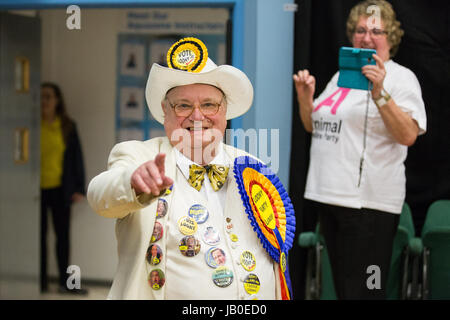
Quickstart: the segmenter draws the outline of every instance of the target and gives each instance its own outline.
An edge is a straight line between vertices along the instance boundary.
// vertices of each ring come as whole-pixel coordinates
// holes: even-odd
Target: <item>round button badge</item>
[[[225,252],[221,249],[217,247],[211,247],[205,254],[205,260],[208,266],[212,268],[216,268],[222,266],[226,263],[226,256]]]
[[[238,236],[236,234],[232,234],[231,233],[230,238],[232,242],[237,242],[238,240]]]
[[[256,265],[256,261],[255,257],[252,252],[246,250],[242,252],[240,258],[240,263],[246,271],[252,271],[255,269]]]
[[[149,284],[153,290],[157,290],[161,289],[164,285],[165,281],[165,277],[164,272],[160,269],[153,269],[148,276],[148,282]]]
[[[162,238],[163,234],[163,227],[160,223],[156,221],[154,227],[151,239],[151,243],[152,243],[156,242]]]
[[[210,245],[217,245],[220,241],[220,236],[218,231],[211,226],[208,226],[204,232],[202,237],[204,242]]]
[[[185,217],[181,217],[178,221],[178,224],[180,232],[185,235],[192,235],[195,233],[196,233],[198,226],[196,220],[188,216],[183,216]]]
[[[173,185],[171,186],[165,190],[164,194],[161,196],[166,196],[170,194],[171,193],[173,189]]]
[[[233,279],[234,278],[233,273],[229,268],[225,267],[221,266],[223,267],[219,267],[213,271],[212,278],[213,281],[215,285],[222,288],[227,287],[232,283]]]
[[[168,204],[166,200],[161,198],[158,199],[158,200],[156,216],[157,219],[163,218],[167,213],[168,209]]]
[[[147,250],[146,257],[147,262],[152,265],[158,265],[161,261],[163,257],[163,254],[161,248],[156,244],[151,244],[148,248]]]
[[[260,282],[258,276],[254,274],[248,274],[244,280],[244,288],[247,293],[251,295],[257,294],[260,288]]]
[[[195,236],[189,235],[191,236],[186,236],[182,238],[179,245],[179,249],[182,254],[187,257],[192,257],[198,254],[201,248],[201,244],[199,240],[194,237]]]
[[[209,213],[207,209],[203,206],[199,204],[194,204],[189,208],[188,215],[192,218],[194,218],[197,223],[200,224],[204,223],[208,218],[209,217]]]
[[[287,265],[287,261],[286,256],[284,252],[282,252],[280,256],[280,266],[283,273],[286,271]]]
[[[233,229],[233,225],[231,221],[232,221],[231,218],[227,217],[226,220],[226,231],[227,233],[231,233]]]

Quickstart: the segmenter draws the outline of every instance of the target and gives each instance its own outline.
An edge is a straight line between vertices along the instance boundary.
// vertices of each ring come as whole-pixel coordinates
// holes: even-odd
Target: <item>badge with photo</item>
[[[192,257],[198,254],[201,248],[201,244],[199,240],[192,235],[190,235],[182,238],[179,244],[179,249],[182,254],[187,257]]]

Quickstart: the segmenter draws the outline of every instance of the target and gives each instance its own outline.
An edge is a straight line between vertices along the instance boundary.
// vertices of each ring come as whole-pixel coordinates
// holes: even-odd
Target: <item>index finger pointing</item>
[[[155,162],[156,165],[161,173],[164,173],[165,169],[165,154],[163,153],[159,153],[155,158],[154,162]]]

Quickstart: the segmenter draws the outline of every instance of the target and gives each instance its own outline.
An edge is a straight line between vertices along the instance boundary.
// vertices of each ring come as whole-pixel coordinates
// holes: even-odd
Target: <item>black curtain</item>
[[[419,137],[414,145],[409,148],[406,164],[407,190],[406,200],[411,208],[416,230],[416,236],[420,234],[429,205],[437,199],[450,199],[450,1],[442,0],[390,0],[405,33],[394,61],[412,70],[420,81],[427,114],[427,133]],[[301,69],[308,69],[316,78],[316,96],[321,93],[332,76],[338,69],[338,51],[341,46],[352,46],[346,36],[346,21],[351,8],[359,2],[354,0],[296,0],[298,9],[295,15],[294,73]],[[314,230],[317,222],[317,216],[308,200],[303,198],[308,167],[311,136],[304,131],[298,113],[298,107],[294,88],[293,97],[292,145],[290,175],[290,196],[295,208],[297,220],[297,235],[302,232]],[[295,299],[304,299],[306,252],[295,244],[290,254],[289,262],[292,284]]]

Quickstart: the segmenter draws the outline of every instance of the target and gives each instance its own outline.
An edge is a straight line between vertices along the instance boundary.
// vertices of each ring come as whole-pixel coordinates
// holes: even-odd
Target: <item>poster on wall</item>
[[[124,43],[121,48],[121,75],[134,76],[139,77],[143,76],[145,70],[144,63],[144,46],[140,44]]]
[[[139,121],[144,118],[144,89],[139,87],[122,87],[120,93],[120,115],[121,119],[137,120]]]
[[[229,17],[229,10],[225,8],[153,8],[149,9],[138,8],[125,10],[118,15],[118,23],[119,27],[118,42],[116,109],[116,137],[117,141],[134,140],[144,140],[156,137],[165,136],[164,127],[151,116],[145,100],[145,90],[148,74],[154,62],[163,66],[167,66],[167,50],[178,40],[185,37],[196,37],[203,41],[208,49],[208,56],[219,65],[226,62],[226,28]]]

